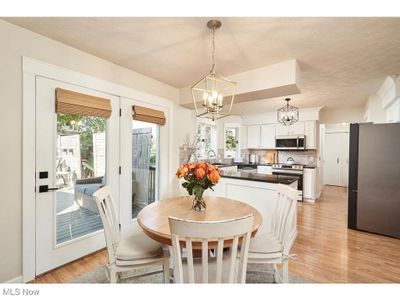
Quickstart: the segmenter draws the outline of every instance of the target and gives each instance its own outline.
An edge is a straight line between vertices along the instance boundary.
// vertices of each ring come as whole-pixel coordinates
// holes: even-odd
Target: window
[[[227,158],[234,158],[240,156],[239,135],[239,127],[225,127],[224,134],[224,157]]]
[[[216,158],[217,154],[217,129],[215,125],[204,123],[197,123],[197,128],[198,146],[196,155],[197,159],[201,160],[213,158]]]

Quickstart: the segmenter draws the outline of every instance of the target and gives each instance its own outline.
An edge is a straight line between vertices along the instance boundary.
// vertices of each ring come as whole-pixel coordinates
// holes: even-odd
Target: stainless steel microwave
[[[276,149],[287,150],[305,150],[306,148],[306,137],[303,135],[292,135],[288,136],[276,136],[275,143],[275,147]]]

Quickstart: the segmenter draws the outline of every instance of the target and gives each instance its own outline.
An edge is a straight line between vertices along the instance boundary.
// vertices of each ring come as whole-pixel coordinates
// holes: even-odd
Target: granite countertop
[[[254,181],[263,182],[273,183],[290,184],[298,180],[298,178],[294,176],[280,175],[270,175],[257,173],[237,172],[227,172],[226,174],[222,173],[221,177],[238,179]]]
[[[303,165],[303,168],[317,168],[317,166],[315,165]]]

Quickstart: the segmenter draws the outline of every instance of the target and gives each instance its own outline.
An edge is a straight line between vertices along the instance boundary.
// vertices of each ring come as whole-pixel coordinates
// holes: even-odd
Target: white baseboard
[[[22,276],[17,276],[19,277],[16,277],[7,281],[3,282],[7,284],[8,283],[23,283],[23,279]]]

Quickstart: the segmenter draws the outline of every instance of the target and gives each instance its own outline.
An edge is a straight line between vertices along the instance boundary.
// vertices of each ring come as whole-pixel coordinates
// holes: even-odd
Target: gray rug
[[[128,284],[137,283],[141,284],[144,283],[164,283],[163,274],[160,267],[152,267],[137,271],[131,271],[126,273],[122,273],[122,277],[119,281],[119,283],[130,283]],[[258,264],[249,264],[246,279],[246,283],[273,283],[273,274],[272,269],[267,266]],[[106,267],[99,267],[71,281],[70,283],[109,283],[106,274]],[[315,282],[293,274],[289,274],[289,282],[292,283],[316,283]],[[146,276],[143,273],[157,272],[158,270],[158,273]],[[137,277],[131,277],[133,276],[139,276]]]

